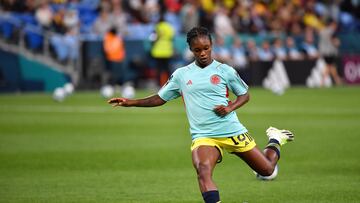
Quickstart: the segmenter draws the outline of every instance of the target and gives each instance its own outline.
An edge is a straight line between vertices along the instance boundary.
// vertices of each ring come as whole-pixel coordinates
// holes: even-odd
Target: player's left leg
[[[272,174],[274,170],[278,160],[278,156],[276,152],[272,149],[265,149],[263,153],[258,147],[254,147],[254,148],[248,151],[244,152],[234,152],[233,154],[237,155],[239,157],[243,160],[255,171],[259,174],[263,176],[269,176]]]
[[[274,171],[277,163],[280,157],[280,147],[290,141],[294,141],[294,134],[287,130],[280,130],[273,127],[269,127],[266,132],[269,139],[269,141],[263,153],[257,147],[253,147],[253,148],[247,151],[241,152],[233,152],[238,156],[244,160],[253,170],[262,176],[271,176]]]

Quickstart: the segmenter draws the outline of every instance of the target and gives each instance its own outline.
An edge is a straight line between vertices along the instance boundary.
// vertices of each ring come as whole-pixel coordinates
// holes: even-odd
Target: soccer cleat
[[[282,145],[286,144],[286,143],[294,140],[294,134],[288,130],[283,130],[285,129],[280,130],[276,128],[272,127],[269,127],[266,131],[266,133],[269,138],[269,140],[272,139],[274,139],[278,141],[280,145]]]

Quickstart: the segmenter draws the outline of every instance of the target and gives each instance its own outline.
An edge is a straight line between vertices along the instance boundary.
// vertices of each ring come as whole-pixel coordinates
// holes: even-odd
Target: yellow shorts
[[[192,141],[191,150],[192,151],[198,147],[201,146],[213,146],[217,148],[220,151],[221,155],[218,162],[220,162],[223,155],[223,149],[224,149],[229,153],[244,152],[248,151],[252,149],[256,146],[255,140],[250,136],[248,132],[236,136],[220,138],[213,138],[205,137],[197,138]]]

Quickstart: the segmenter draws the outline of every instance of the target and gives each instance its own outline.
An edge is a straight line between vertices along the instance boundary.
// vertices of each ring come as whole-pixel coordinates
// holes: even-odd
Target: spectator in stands
[[[163,3],[166,8],[166,10],[170,12],[177,13],[181,10],[182,4],[182,2],[178,0],[164,0]]]
[[[313,60],[319,58],[319,52],[316,45],[315,44],[313,29],[309,28],[305,31],[305,35],[304,40],[302,43],[302,48],[305,54],[308,59],[312,59]]]
[[[73,62],[78,59],[79,55],[79,41],[78,34],[75,29],[68,29],[65,34],[56,34],[51,36],[50,39],[50,44],[54,50],[57,59],[60,63],[64,64],[68,64]]]
[[[160,11],[160,6],[158,1],[156,0],[146,0],[143,4],[143,9],[142,7],[143,12],[142,12],[144,16],[144,19],[148,19],[149,23],[156,23],[158,20],[159,15]]]
[[[71,30],[77,34],[79,33],[80,23],[80,22],[77,10],[73,9],[69,9],[67,10],[66,10],[63,21],[64,23],[64,25],[67,30]]]
[[[103,77],[104,77],[102,81],[106,83],[102,85],[109,84],[113,85],[118,84],[122,84],[128,80],[128,73],[127,68],[124,61],[126,54],[124,43],[122,37],[118,35],[116,27],[112,27],[104,36],[103,45],[105,55],[106,63],[106,70]]]
[[[49,4],[46,0],[42,0],[39,6],[36,10],[35,15],[36,19],[39,23],[44,29],[50,29],[51,23],[52,23],[53,13],[52,9],[51,9]]]
[[[210,32],[214,32],[214,23],[215,7],[214,2],[210,0],[203,0],[199,1],[201,5],[200,6],[200,12],[199,25],[204,27],[208,28]]]
[[[61,8],[57,10],[53,17],[52,22],[52,30],[57,33],[62,33],[63,35],[66,31],[66,28],[64,20],[65,12],[66,12],[65,8]]]
[[[258,52],[258,48],[255,41],[253,39],[249,39],[247,42],[247,55],[249,60],[252,61],[258,61],[259,59]]]
[[[229,48],[225,45],[225,41],[222,35],[216,35],[215,42],[213,46],[213,53],[212,51],[213,57],[216,61],[217,60],[222,63],[227,63],[227,64],[231,62],[231,54]]]
[[[233,42],[230,49],[231,57],[231,64],[239,74],[241,77],[246,83],[250,82],[250,75],[248,67],[248,60],[246,54],[246,50],[240,38],[241,37],[236,36],[233,38]]]
[[[109,31],[113,24],[111,15],[110,14],[106,9],[104,9],[100,11],[100,15],[99,16],[95,21],[94,26],[93,24],[93,29],[96,35],[103,36]]]
[[[149,23],[151,19],[149,19],[149,13],[148,15],[146,8],[148,7],[144,6],[148,3],[149,0],[144,1],[142,0],[133,0],[129,1],[124,1],[124,3],[125,7],[130,14],[131,18],[132,18],[131,21],[134,21],[142,23]]]
[[[159,21],[155,27],[155,34],[156,36],[153,43],[151,50],[151,56],[156,60],[157,75],[158,85],[163,86],[166,82],[171,72],[170,63],[172,58],[174,54],[173,40],[175,32],[171,24],[166,21],[164,17],[164,13],[161,13]]]
[[[240,37],[235,37],[234,36],[233,41],[230,51],[231,49],[231,59],[233,67],[237,70],[242,70],[246,68],[248,64],[245,47],[244,47]]]
[[[180,12],[180,16],[182,24],[182,31],[183,33],[187,33],[190,29],[199,25],[199,20],[200,16],[199,11],[199,6],[197,1],[195,0],[186,0]]]
[[[110,13],[111,11],[112,5],[110,0],[101,0],[99,5],[99,9],[100,13],[102,12],[106,12]]]
[[[277,5],[278,7],[275,11],[274,9],[275,19],[277,19],[283,29],[284,30],[289,30],[290,27],[295,23],[293,20],[293,15],[295,14],[296,10],[295,5],[290,1],[283,1],[283,2],[278,5]]]
[[[117,0],[14,0],[3,0],[0,6],[4,11],[27,12],[32,14],[43,27],[47,29],[51,27],[54,32],[64,35],[52,37],[51,44],[58,59],[63,62],[77,58],[78,53],[74,52],[78,46],[78,32],[70,28],[78,29],[80,22],[88,24],[86,31],[88,33],[90,29],[102,37],[112,26],[116,26],[123,37],[127,39],[147,39],[159,17],[160,10],[167,13],[165,19],[175,25],[175,31],[180,24],[184,33],[191,27],[202,25],[206,27],[214,33],[214,30],[224,36],[231,35],[235,32],[258,34],[266,38],[270,33],[280,37],[286,34],[292,37],[294,42],[287,40],[293,47],[288,48],[290,59],[314,58],[317,56],[314,43],[314,36],[307,33],[308,28],[323,30],[325,17],[332,17],[339,22],[343,31],[351,31],[358,28],[360,12],[357,12],[360,6],[352,1],[262,1],[256,0],[242,1],[228,0],[224,1],[216,0],[167,0],[163,1],[155,0],[133,0],[129,1]],[[259,50],[251,40],[248,44],[248,61],[259,60]],[[277,58],[284,59],[283,48],[280,44],[278,49],[276,40],[273,51]],[[85,7],[91,10],[92,18],[86,16],[85,20],[78,15],[83,13]],[[20,25],[24,24],[23,18],[19,18],[21,14],[17,16]],[[321,53],[325,58],[329,59],[328,53]],[[94,23],[93,16],[98,16]],[[191,52],[187,57],[192,58]],[[334,76],[335,82],[339,80]]]
[[[315,7],[314,9],[315,1],[307,1],[306,4],[305,13],[303,17],[303,21],[306,26],[309,26],[315,29],[321,29],[324,25],[322,21],[319,17],[315,12]]]
[[[221,37],[224,38],[228,36],[232,36],[235,35],[235,31],[232,25],[232,24],[231,20],[229,16],[230,12],[229,9],[224,6],[219,6],[215,13],[214,20],[214,28],[216,35]]]
[[[250,32],[255,33],[257,33],[266,34],[267,30],[268,29],[265,21],[266,17],[267,9],[261,1],[254,1],[252,6],[250,6],[251,23],[250,24]]]
[[[250,6],[248,1],[237,1],[231,14],[230,13],[231,16],[232,24],[234,28],[237,32],[245,33],[249,33],[250,32],[250,28],[251,18],[249,8]]]
[[[71,28],[65,33],[63,46],[64,46],[67,48],[68,52],[67,58],[68,62],[72,63],[76,61],[79,57],[79,39],[78,30],[73,28]]]
[[[342,84],[342,80],[337,71],[337,66],[338,48],[340,45],[340,40],[336,37],[335,33],[337,29],[337,22],[333,20],[329,20],[324,28],[322,28],[319,32],[319,47],[320,55],[324,58],[326,65],[326,67],[323,73],[322,81],[322,85],[324,85],[326,77],[331,76],[334,80],[337,85],[338,85]]]
[[[275,57],[271,49],[271,48],[270,44],[268,40],[264,40],[262,43],[261,49],[260,47],[258,50],[258,54],[260,62],[261,61],[270,61],[274,60]]]
[[[182,26],[181,20],[178,14],[173,11],[169,10],[164,10],[163,12],[165,13],[164,17],[167,22],[170,23],[174,30],[176,36],[177,35],[181,32],[181,24]]]
[[[124,11],[120,0],[112,0],[112,9],[111,16],[112,14],[113,23],[116,28],[118,33],[122,36],[124,37],[128,34],[127,19],[128,18],[126,13]]]
[[[290,36],[289,35],[286,39],[286,44],[288,59],[291,60],[301,60],[303,59],[303,55],[301,51],[298,48],[295,43],[293,38]]]
[[[298,22],[295,22],[290,25],[290,29],[287,35],[292,37],[294,42],[296,45],[301,44],[304,39],[303,29],[304,31],[304,29],[302,24]]]
[[[52,29],[57,34],[50,36],[50,44],[55,54],[56,59],[63,64],[68,64],[74,62],[78,59],[79,55],[79,29],[80,23],[77,11],[73,9],[67,9],[63,6],[64,7],[60,7],[54,15],[52,21]]]
[[[274,39],[273,46],[272,45],[273,52],[275,56],[276,59],[282,60],[286,60],[287,58],[287,52],[285,47],[284,47],[282,39],[279,37],[278,37]]]

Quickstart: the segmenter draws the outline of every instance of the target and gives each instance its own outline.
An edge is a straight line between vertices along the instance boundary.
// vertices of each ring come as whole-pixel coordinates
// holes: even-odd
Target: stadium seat
[[[21,14],[19,17],[24,25],[30,24],[31,25],[38,25],[38,23],[34,15],[33,15],[29,13],[24,13],[25,14]]]
[[[6,39],[10,39],[12,36],[14,29],[14,25],[12,23],[8,22],[2,22],[1,25],[1,32],[2,36]]]
[[[7,40],[11,40],[9,39],[13,38],[15,30],[20,28],[21,24],[21,21],[11,15],[3,15],[4,16],[1,16],[0,25],[1,35]]]
[[[34,51],[36,51],[40,50],[43,46],[44,37],[42,33],[42,29],[41,27],[28,24],[29,25],[26,25],[24,29],[25,39],[26,43],[28,48]]]
[[[93,24],[95,21],[98,15],[95,11],[89,10],[83,10],[79,9],[79,17],[81,22],[80,31],[82,33],[90,33],[92,29]]]
[[[356,20],[350,13],[346,12],[340,12],[339,19],[341,31],[342,32],[344,33],[349,32],[356,30],[357,22]]]

